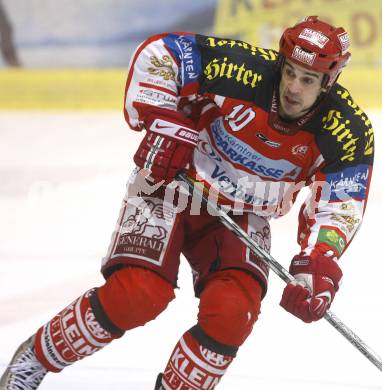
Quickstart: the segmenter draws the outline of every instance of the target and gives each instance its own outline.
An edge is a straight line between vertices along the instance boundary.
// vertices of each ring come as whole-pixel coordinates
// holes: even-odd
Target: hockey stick
[[[284,282],[288,283],[295,280],[291,274],[267,252],[257,245],[239,225],[220,207],[216,203],[210,202],[204,192],[198,188],[190,178],[184,173],[179,173],[177,176],[181,184],[185,183],[189,192],[192,192],[200,197],[205,203],[218,217],[222,223],[240,239],[243,243],[266,263]],[[382,359],[361,339],[332,312],[327,311],[324,318],[355,347],[372,363],[382,372]]]

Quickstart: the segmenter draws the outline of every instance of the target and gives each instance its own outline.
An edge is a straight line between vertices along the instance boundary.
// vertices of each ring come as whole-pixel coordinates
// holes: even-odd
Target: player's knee
[[[204,332],[222,344],[234,346],[240,346],[250,334],[260,312],[261,296],[261,286],[253,277],[243,271],[235,270],[226,270],[217,273],[206,285],[200,296],[200,300],[198,322]]]
[[[104,285],[98,289],[97,294],[101,305],[109,321],[121,330],[128,330],[140,326],[157,317],[167,306],[170,301],[175,297],[172,285],[167,281],[154,272],[147,269],[136,267],[128,267],[115,272],[109,277]]]

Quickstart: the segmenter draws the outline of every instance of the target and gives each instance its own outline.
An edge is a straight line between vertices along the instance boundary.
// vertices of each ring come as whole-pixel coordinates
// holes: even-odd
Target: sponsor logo
[[[331,220],[336,222],[346,229],[350,234],[360,222],[360,218],[357,218],[354,204],[351,202],[343,202],[345,203],[341,203],[339,212],[331,215]]]
[[[369,156],[373,154],[374,148],[374,133],[371,122],[367,116],[364,112],[354,101],[351,97],[349,92],[346,90],[338,90],[337,93],[354,111],[354,116],[359,116],[367,128],[364,134],[366,139],[364,154],[365,156]]]
[[[195,37],[175,34],[170,34],[163,38],[164,43],[167,49],[170,50],[175,58],[179,59],[178,77],[183,85],[194,82],[199,76],[201,72],[201,60],[199,51],[195,42]]]
[[[167,80],[160,79],[153,77],[148,76],[147,80],[146,78],[146,83],[152,85],[166,88],[167,89],[172,90],[173,88],[173,82],[172,84],[171,80],[165,81]]]
[[[201,354],[207,362],[217,367],[223,367],[228,365],[232,360],[232,358],[230,358],[212,351],[207,348],[200,346],[200,352]]]
[[[334,286],[334,284],[332,280],[329,277],[325,276],[320,277],[325,281],[333,286]],[[324,292],[318,295],[326,296],[324,295],[327,294],[328,294],[328,298],[331,302],[331,296],[329,292],[327,291],[328,292]]]
[[[215,58],[210,61],[206,66],[204,70],[204,74],[208,80],[223,79],[221,78],[231,79],[236,82],[245,86],[249,86],[251,88],[255,88],[259,83],[262,79],[262,75],[258,73],[251,69],[248,69],[246,64],[242,63],[241,65],[231,62],[229,62],[227,57],[222,58]]]
[[[254,232],[250,232],[250,237],[258,246],[264,250],[269,253],[270,251],[269,228],[268,226],[263,228],[263,232],[258,231]],[[269,266],[258,256],[256,256],[254,252],[250,251],[249,261],[259,268],[263,272],[265,277],[268,277],[269,273]]]
[[[222,158],[221,158],[210,144],[206,141],[199,141],[198,146],[198,150],[203,154],[218,162],[222,162]]]
[[[364,134],[366,139],[364,153],[365,156],[370,156],[373,154],[374,148],[374,133],[373,128],[370,127],[370,128],[366,130]]]
[[[71,364],[71,361],[68,361],[59,359],[57,355],[61,356],[59,351],[56,352],[56,349],[54,345],[54,342],[50,333],[50,326],[58,332],[61,330],[56,326],[57,321],[55,317],[51,322],[44,326],[43,331],[43,335],[44,343],[49,363],[59,369],[62,369]]]
[[[330,200],[336,201],[340,200],[344,201],[350,198],[358,199],[362,200],[366,198],[367,186],[369,175],[369,166],[362,164],[354,167],[347,168],[340,172],[328,174],[326,180],[330,186]]]
[[[200,75],[196,69],[197,64],[196,63],[196,59],[194,53],[194,43],[185,37],[180,35],[175,41],[179,49],[181,54],[181,58],[183,65],[182,71],[185,71],[185,74],[183,78],[189,81],[195,79]]]
[[[235,163],[239,164],[263,177],[278,179],[296,179],[302,169],[286,160],[273,160],[262,155],[245,143],[244,143],[235,137],[227,133],[220,117],[212,123],[211,127],[217,148],[230,160]]]
[[[341,210],[350,212],[354,212],[355,208],[353,204],[354,203],[342,203],[340,207]]]
[[[340,254],[342,253],[346,245],[346,243],[344,239],[336,230],[330,229],[321,228],[319,232],[318,238],[317,241],[319,242],[328,244],[331,247],[336,250],[337,253]]]
[[[56,349],[60,357],[66,362],[73,362],[80,359],[85,356],[88,356],[99,350],[105,344],[98,342],[98,346],[94,345],[85,335],[81,327],[78,322],[77,314],[82,298],[79,298],[66,308],[50,322],[49,328],[49,337],[46,338],[51,346],[49,349],[49,354],[52,358],[56,355],[55,350]],[[100,339],[106,339],[106,333]],[[60,362],[55,359],[54,358],[55,363]]]
[[[150,261],[159,263],[161,254],[164,247],[164,240],[167,236],[167,230],[155,222],[154,216],[158,219],[165,219],[163,207],[161,204],[156,204],[149,200],[145,200],[144,206],[134,207],[133,212],[130,212],[124,220],[120,228],[120,235],[115,252],[117,254],[126,254],[139,255],[150,259]]]
[[[351,122],[349,119],[345,119],[339,111],[335,110],[330,110],[327,116],[323,117],[322,121],[323,125],[323,129],[328,131],[335,137],[337,142],[340,143],[344,154],[341,158],[341,161],[353,161],[355,157],[359,138],[356,138],[349,128]]]
[[[258,138],[263,142],[269,146],[273,148],[278,148],[282,145],[280,143],[273,141],[269,140],[266,136],[261,133],[257,133],[256,136]]]
[[[308,259],[295,259],[297,260],[293,260],[292,264],[294,265],[292,266],[308,266],[310,264],[310,260]]]
[[[224,369],[210,367],[205,363],[202,367],[197,364],[198,362],[188,356],[188,354],[179,346],[177,346],[170,359],[170,361],[165,370],[163,375],[169,385],[174,388],[181,389],[189,389],[193,388],[204,389],[213,389],[219,382],[221,377],[225,371]],[[201,362],[203,360],[197,359]],[[189,350],[188,346],[185,347]]]
[[[338,37],[339,41],[341,45],[342,53],[343,54],[347,52],[350,46],[350,39],[349,35],[345,32],[344,32],[338,35]]]
[[[355,215],[332,214],[331,219],[331,220],[336,222],[345,227],[349,234],[350,233],[355,229],[355,226],[358,226],[360,222],[360,219],[355,217]]]
[[[151,64],[155,67],[150,67],[148,68],[148,72],[153,75],[159,76],[165,80],[170,80],[175,81],[175,72],[173,68],[174,67],[174,63],[170,56],[168,55],[163,55],[160,59],[156,56],[151,56],[150,59]]]
[[[154,104],[159,104],[169,107],[173,107],[176,103],[177,101],[175,97],[169,94],[159,91],[152,89],[140,89],[136,99],[138,102],[142,102]]]
[[[90,308],[88,308],[85,314],[85,322],[88,329],[93,336],[100,340],[104,339],[109,340],[110,340],[111,336],[111,334],[102,328],[98,321],[96,319],[93,310]]]
[[[297,157],[304,158],[306,155],[308,151],[309,147],[305,145],[299,144],[301,145],[295,145],[291,150],[293,155],[296,155]]]
[[[310,53],[304,50],[301,47],[297,46],[296,45],[292,53],[292,58],[297,60],[298,61],[306,64],[312,66],[316,57],[316,53]]]
[[[321,293],[316,295],[315,296],[315,306],[313,306],[312,310],[317,316],[321,317],[326,311],[332,299],[329,291],[325,291]],[[329,278],[323,277],[321,278],[333,285],[333,283]]]
[[[161,119],[158,119],[154,121],[150,127],[150,130],[153,131],[162,131],[164,130],[168,132],[173,132],[175,128],[176,130],[178,127],[176,124],[174,127],[174,124],[170,122],[159,120]]]
[[[220,39],[213,37],[207,37],[206,42],[207,46],[215,48],[216,47],[221,47],[238,48],[249,52],[254,56],[258,55],[267,60],[273,61],[277,59],[277,53],[274,51],[257,47],[241,41],[229,39],[230,40],[224,39]]]
[[[157,133],[176,138],[194,145],[197,143],[199,135],[197,132],[187,128],[182,127],[177,124],[156,118],[150,126],[150,130]]]
[[[184,140],[190,140],[196,143],[198,140],[198,134],[195,132],[190,131],[186,129],[182,129],[181,127],[175,134],[175,135],[177,138],[181,138]]]
[[[321,48],[323,48],[329,40],[329,38],[320,32],[307,28],[306,28],[300,33],[299,37]]]
[[[247,180],[242,180],[236,181],[230,178],[225,170],[220,168],[219,166],[215,165],[213,172],[211,174],[211,178],[216,180],[216,184],[219,186],[219,190],[228,195],[236,199],[234,201],[241,201],[245,203],[250,204],[262,206],[269,206],[278,204],[278,197],[268,198],[264,198],[264,190],[265,189],[261,188],[261,192],[263,196],[258,196],[255,192],[254,183],[250,183],[246,177]]]

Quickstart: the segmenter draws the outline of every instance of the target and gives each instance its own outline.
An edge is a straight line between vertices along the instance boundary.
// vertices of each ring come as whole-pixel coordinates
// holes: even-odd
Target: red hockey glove
[[[342,277],[342,271],[333,259],[320,255],[312,256],[295,256],[291,263],[290,272],[295,278],[297,282],[291,282],[285,287],[280,304],[283,308],[303,321],[308,323],[318,320],[323,317],[330,306],[339,287],[339,284]]]
[[[174,118],[164,119],[156,117],[155,119],[150,119],[146,121],[146,133],[137,151],[134,156],[134,161],[138,167],[147,169],[155,179],[170,181],[176,176],[177,172],[183,169],[191,161],[193,152],[198,142],[198,132],[175,121]]]

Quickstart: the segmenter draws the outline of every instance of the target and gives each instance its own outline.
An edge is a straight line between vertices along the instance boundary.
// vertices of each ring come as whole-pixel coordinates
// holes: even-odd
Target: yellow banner
[[[102,70],[88,69],[69,69],[65,70],[55,69],[13,69],[5,68],[0,71],[0,110],[79,110],[83,111],[90,110],[117,110],[122,112],[124,101],[124,91],[127,74],[126,69],[106,69]]]
[[[352,65],[371,65],[382,66],[382,0],[364,0],[360,1],[348,0],[220,0],[217,11],[215,33],[220,36],[240,39],[261,47],[277,49],[280,36],[285,28],[294,24],[306,16],[317,15],[322,19],[337,26],[342,26],[349,33],[351,40]]]

